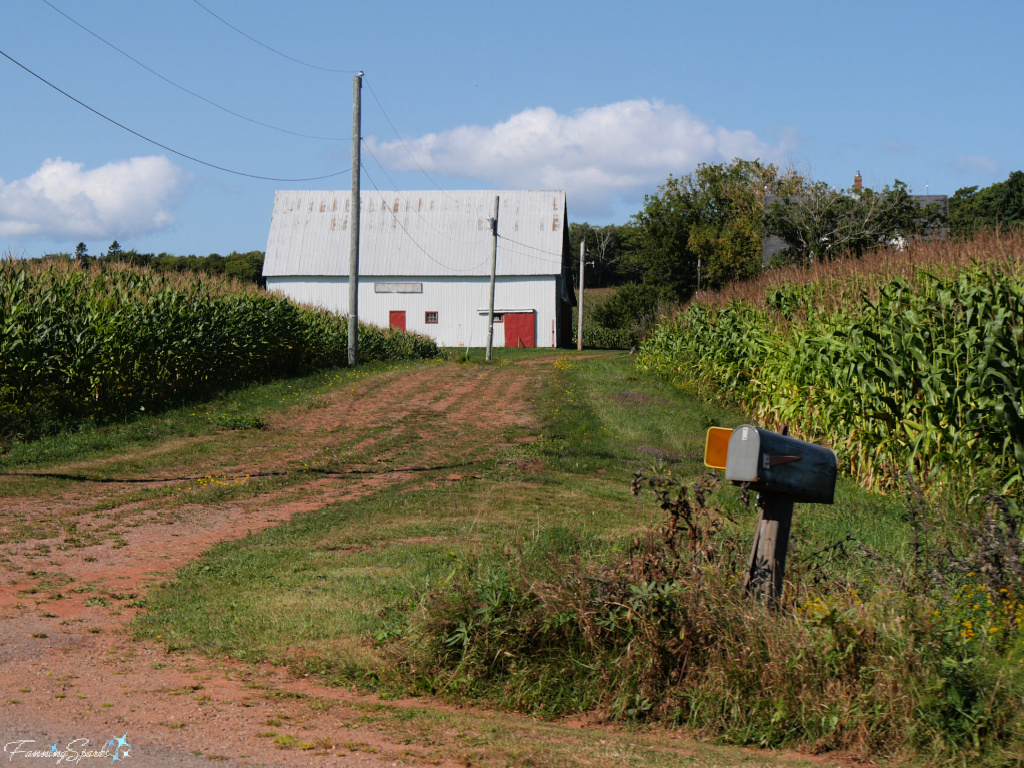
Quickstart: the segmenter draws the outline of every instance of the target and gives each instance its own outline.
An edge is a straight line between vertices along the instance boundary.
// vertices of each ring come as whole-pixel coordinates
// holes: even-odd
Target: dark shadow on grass
[[[423,473],[446,470],[463,469],[481,465],[488,462],[481,461],[466,462],[425,467],[411,467],[374,470],[354,469],[343,471],[308,469],[297,471],[276,471],[247,473],[249,478],[285,477],[303,474],[329,477],[360,476],[378,476],[405,473]],[[38,472],[0,472],[0,477],[24,477],[63,480],[75,482],[109,484],[153,484],[192,481],[206,477],[197,475],[159,478],[95,478],[77,474]]]

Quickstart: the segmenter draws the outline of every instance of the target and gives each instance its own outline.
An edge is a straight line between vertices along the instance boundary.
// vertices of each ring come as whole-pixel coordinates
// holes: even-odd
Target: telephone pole
[[[578,310],[577,339],[577,350],[582,352],[583,346],[584,299],[584,273],[586,248],[585,237],[581,239],[580,249],[579,288]]]
[[[359,72],[353,79],[353,118],[352,141],[351,204],[349,277],[348,359],[348,366],[358,366],[358,302],[359,256],[360,190],[361,163],[360,154],[361,130],[361,87],[363,72]]]
[[[487,362],[492,360],[494,313],[494,304],[496,271],[497,233],[499,206],[499,196],[495,196],[493,215],[490,221],[492,233],[492,250],[489,295],[488,328],[487,345],[485,358]]]

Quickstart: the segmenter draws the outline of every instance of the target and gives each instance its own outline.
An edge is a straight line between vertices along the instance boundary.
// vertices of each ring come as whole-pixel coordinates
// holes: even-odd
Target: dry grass
[[[19,272],[24,271],[29,280],[60,278],[71,274],[94,275],[102,273],[114,278],[106,287],[110,293],[129,275],[150,280],[153,292],[169,289],[189,292],[201,285],[210,295],[223,296],[236,294],[253,295],[265,292],[257,286],[228,276],[213,276],[200,272],[160,272],[126,263],[115,262],[105,263],[100,266],[85,267],[76,261],[53,257],[27,261],[16,258],[9,252],[0,258],[0,284],[15,279]]]
[[[934,274],[957,272],[973,264],[1004,265],[1007,271],[1017,271],[1024,267],[1024,231],[1016,229],[1007,232],[979,232],[973,239],[936,242],[911,242],[904,251],[883,247],[867,253],[859,259],[851,256],[808,266],[791,266],[768,271],[751,280],[733,283],[718,291],[698,291],[688,303],[679,308],[679,312],[685,311],[692,303],[715,309],[723,308],[731,302],[738,301],[763,309],[769,291],[786,286],[820,285],[822,298],[838,307],[864,294],[873,300],[878,297],[878,288],[895,277],[913,281],[921,269]]]

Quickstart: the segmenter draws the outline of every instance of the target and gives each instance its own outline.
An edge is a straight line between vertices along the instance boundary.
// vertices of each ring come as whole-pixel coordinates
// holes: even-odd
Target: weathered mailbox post
[[[833,504],[837,472],[836,456],[832,450],[749,425],[744,425],[732,430],[712,427],[708,432],[705,451],[705,465],[725,471],[725,479],[738,484],[749,483],[749,487],[758,491],[759,518],[745,581],[745,590],[775,604],[781,596],[794,502]]]

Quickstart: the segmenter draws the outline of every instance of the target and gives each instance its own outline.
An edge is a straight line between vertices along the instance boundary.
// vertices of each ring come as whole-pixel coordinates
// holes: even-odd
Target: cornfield
[[[121,265],[87,271],[67,262],[26,263],[9,258],[0,262],[0,440],[25,439],[56,431],[90,420],[100,422],[189,400],[249,381],[297,375],[347,363],[347,320],[329,313],[297,306],[281,297],[219,278],[161,274]],[[360,326],[361,361],[435,356],[438,350],[431,339],[411,333]]]
[[[869,488],[886,490],[906,473],[929,485],[971,495],[991,491],[1019,497],[1024,489],[1024,282],[1024,240],[1019,236],[962,243],[918,244],[916,248],[934,250],[930,271],[919,267],[906,276],[881,280],[840,302],[834,280],[766,287],[760,302],[734,301],[716,308],[695,302],[674,318],[663,322],[641,348],[638,364],[706,397],[721,398],[741,406],[766,426],[788,424],[793,433],[832,445],[844,469]]]

